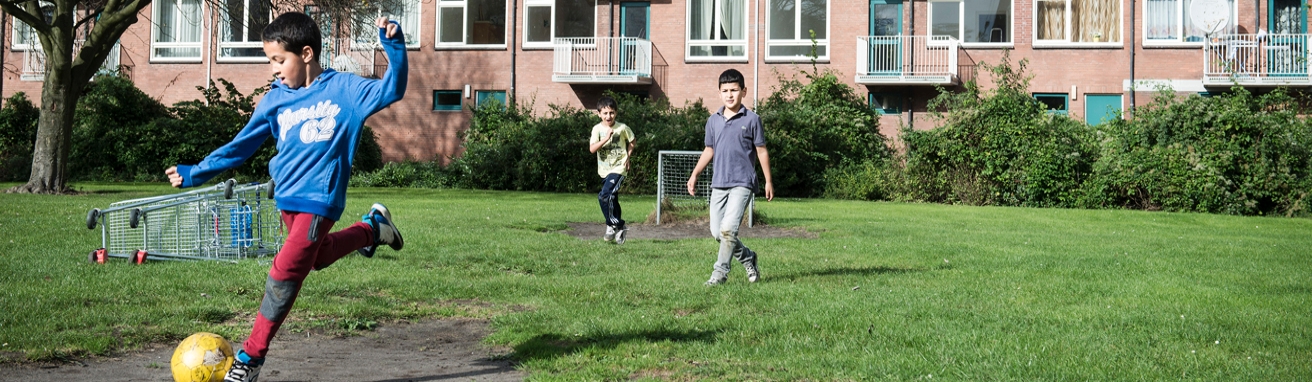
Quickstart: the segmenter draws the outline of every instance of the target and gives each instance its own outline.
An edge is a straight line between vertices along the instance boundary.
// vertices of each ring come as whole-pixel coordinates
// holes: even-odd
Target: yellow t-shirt
[[[627,125],[617,122],[614,127],[611,139],[596,152],[597,158],[598,174],[603,178],[613,173],[624,175],[626,171],[626,164],[628,157],[627,144],[635,139],[633,132]],[[600,123],[593,127],[590,137],[589,145],[606,140],[605,132],[607,127]]]

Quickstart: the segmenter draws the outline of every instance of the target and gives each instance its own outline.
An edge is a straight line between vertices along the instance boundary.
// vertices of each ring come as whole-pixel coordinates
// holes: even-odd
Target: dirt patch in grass
[[[480,319],[441,319],[379,324],[375,330],[348,337],[316,335],[312,333],[280,334],[272,343],[269,359],[261,372],[260,381],[371,381],[382,382],[455,380],[466,381],[521,381],[525,375],[515,369],[508,357],[512,349],[488,347],[480,342],[488,334],[487,321]],[[73,360],[57,363],[8,364],[0,367],[4,380],[43,382],[68,381],[172,381],[169,363],[176,344],[159,344],[140,351],[112,356]]]
[[[651,224],[628,224],[629,231],[626,236],[626,240],[645,239],[655,240],[702,239],[711,239],[712,237],[706,222],[698,223]],[[739,237],[750,239],[757,238],[817,238],[816,234],[797,228],[782,228],[761,224],[757,224],[752,227],[740,226]],[[597,240],[603,238],[606,226],[602,223],[567,222],[569,229],[560,232],[584,240]]]

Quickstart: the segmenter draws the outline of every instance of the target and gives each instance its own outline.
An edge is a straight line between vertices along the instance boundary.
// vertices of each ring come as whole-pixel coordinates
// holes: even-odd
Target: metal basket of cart
[[[232,261],[242,258],[275,254],[282,244],[283,235],[281,221],[273,198],[274,182],[238,184],[235,180],[230,179],[216,185],[175,194],[119,201],[104,209],[93,209],[87,213],[87,229],[95,229],[99,224],[102,235],[102,247],[89,253],[89,261],[102,264],[110,257],[126,258],[137,264],[144,263],[147,259],[164,260],[209,260]]]

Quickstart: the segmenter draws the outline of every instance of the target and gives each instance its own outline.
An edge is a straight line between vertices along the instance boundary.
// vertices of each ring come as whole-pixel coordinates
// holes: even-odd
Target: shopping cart
[[[110,257],[126,258],[137,264],[144,263],[147,258],[162,260],[208,260],[233,261],[243,258],[276,254],[282,244],[284,234],[279,214],[273,199],[273,182],[240,184],[231,179],[216,185],[171,195],[127,200],[114,203],[105,209],[93,209],[88,212],[86,223],[88,229],[95,229],[98,222],[102,232],[102,247],[89,253],[89,262],[104,263]]]

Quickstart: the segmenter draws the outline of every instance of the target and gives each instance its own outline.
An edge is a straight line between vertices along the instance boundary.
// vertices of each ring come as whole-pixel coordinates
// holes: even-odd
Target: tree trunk
[[[47,54],[47,63],[46,78],[43,85],[41,107],[30,178],[26,184],[10,188],[5,192],[16,193],[60,194],[71,191],[68,185],[68,172],[69,152],[72,147],[72,127],[77,95],[81,88],[71,81],[72,74],[68,65],[71,54],[67,54],[63,57]],[[63,51],[71,53],[71,40],[68,49],[50,49],[49,51]]]

